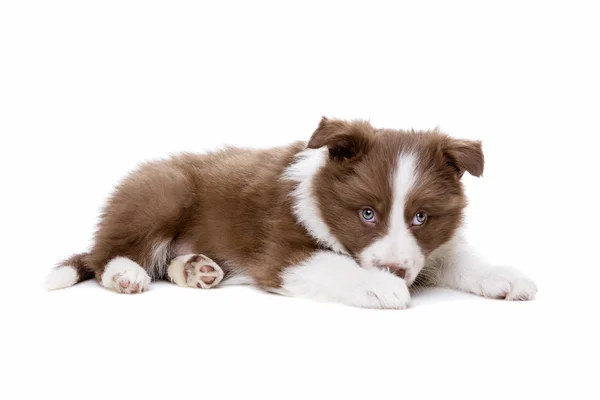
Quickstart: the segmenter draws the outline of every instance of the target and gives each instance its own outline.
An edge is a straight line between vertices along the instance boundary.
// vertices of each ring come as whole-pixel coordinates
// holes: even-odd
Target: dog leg
[[[537,287],[533,280],[521,272],[511,267],[501,267],[491,265],[480,256],[464,239],[457,237],[436,251],[427,262],[423,275],[430,280],[431,284],[463,291],[490,298],[513,300],[533,300],[537,292]]]
[[[328,251],[319,251],[304,262],[298,265],[287,267],[283,272],[281,277],[282,283],[281,287],[269,290],[287,296],[309,298],[317,300],[340,303],[352,306],[368,308],[403,309],[408,307],[410,300],[410,295],[405,281],[392,273],[381,270],[368,270],[361,267],[351,258]]]

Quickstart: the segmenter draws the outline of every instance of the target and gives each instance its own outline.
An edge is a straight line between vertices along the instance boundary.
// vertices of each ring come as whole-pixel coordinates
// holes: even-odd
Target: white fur
[[[298,183],[298,185],[292,193],[294,200],[293,210],[298,220],[307,230],[310,235],[321,244],[337,253],[348,254],[346,249],[332,233],[328,226],[322,218],[318,203],[314,195],[313,182],[315,176],[318,172],[325,164],[328,158],[327,148],[319,149],[308,149],[299,153],[296,160],[286,171],[283,177]]]
[[[173,259],[167,269],[167,274],[171,281],[176,284],[184,287],[188,286],[185,275],[185,265],[189,259],[196,254],[188,254],[179,256]]]
[[[75,268],[71,266],[60,266],[51,270],[49,274],[48,274],[44,283],[44,287],[48,290],[53,290],[60,289],[72,286],[77,283],[78,279],[78,274]]]
[[[407,270],[406,281],[409,285],[413,282],[425,263],[425,258],[417,241],[410,231],[405,221],[405,210],[406,200],[418,179],[416,170],[417,158],[413,152],[399,155],[396,167],[391,178],[393,189],[392,206],[389,219],[389,229],[386,235],[363,250],[360,256],[362,266],[371,269],[378,268],[378,265],[395,264]]]
[[[514,268],[508,267],[499,267],[491,265],[466,242],[461,236],[458,235],[450,241],[433,252],[428,259],[424,274],[434,284],[441,286],[468,292],[491,298],[504,298],[508,300],[533,300],[537,292],[537,287],[533,280]]]
[[[151,264],[150,273],[154,278],[163,277],[167,269],[168,249],[170,241],[166,240],[161,242],[156,243],[153,247]]]
[[[390,273],[382,270],[368,270],[360,267],[352,258],[329,251],[320,251],[300,265],[289,267],[283,272],[282,279],[283,283],[281,288],[272,290],[277,293],[288,296],[308,298],[321,301],[335,302],[358,307],[375,308],[403,309],[409,306],[410,295],[405,281]]]
[[[148,289],[151,279],[147,272],[140,265],[128,258],[124,257],[116,257],[108,263],[101,277],[101,282],[103,286],[121,293],[131,293],[137,285],[139,291],[143,291]],[[124,289],[121,284],[126,281],[130,284]]]

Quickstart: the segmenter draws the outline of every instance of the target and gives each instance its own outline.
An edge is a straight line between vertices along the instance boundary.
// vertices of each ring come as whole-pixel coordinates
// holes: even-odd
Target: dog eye
[[[422,212],[419,212],[414,216],[412,224],[416,226],[418,226],[422,225],[427,221],[427,217],[428,217],[426,213],[421,211]]]
[[[361,211],[361,216],[364,221],[371,223],[375,222],[375,212],[373,209],[366,207],[368,208],[363,208]]]

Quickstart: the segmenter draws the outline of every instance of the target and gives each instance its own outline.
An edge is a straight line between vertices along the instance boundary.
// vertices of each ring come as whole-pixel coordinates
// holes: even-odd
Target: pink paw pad
[[[115,285],[118,292],[123,293],[127,293],[131,294],[140,293],[145,290],[144,286],[138,282],[134,282],[133,285],[130,280],[121,274],[117,274],[112,277],[112,280],[119,285]]]
[[[223,278],[224,274],[221,268],[213,261],[209,258],[203,255],[194,255],[187,260],[184,268],[186,281],[189,286],[207,289],[217,286]]]

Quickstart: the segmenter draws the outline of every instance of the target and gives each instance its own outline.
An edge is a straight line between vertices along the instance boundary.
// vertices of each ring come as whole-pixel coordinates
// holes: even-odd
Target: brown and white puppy
[[[416,281],[462,290],[488,297],[515,300],[532,300],[537,290],[534,282],[515,269],[489,266],[461,238],[459,232],[466,202],[461,177],[466,172],[479,177],[485,168],[481,142],[454,139],[439,132],[408,132],[375,128],[366,122],[323,119],[308,143],[299,142],[285,147],[261,150],[231,148],[203,155],[184,153],[165,160],[146,163],[122,181],[104,207],[91,252],[73,256],[56,267],[47,278],[46,288],[59,289],[93,277],[105,287],[121,293],[137,293],[146,290],[153,279],[167,279],[181,286],[207,288],[228,284],[253,284],[275,293],[374,308],[406,308],[410,301],[409,287]]]

